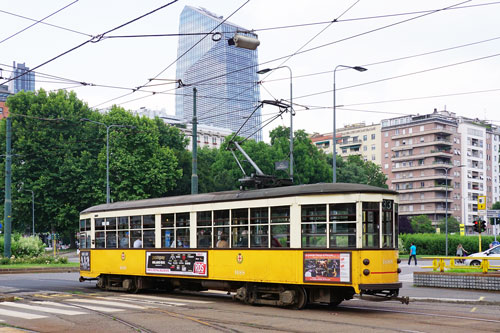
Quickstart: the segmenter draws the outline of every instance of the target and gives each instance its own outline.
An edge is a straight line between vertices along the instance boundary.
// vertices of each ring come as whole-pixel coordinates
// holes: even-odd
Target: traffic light
[[[481,221],[480,228],[480,232],[482,232],[486,231],[486,221]]]
[[[479,232],[480,228],[480,224],[478,220],[474,220],[473,223],[473,231],[478,232]]]

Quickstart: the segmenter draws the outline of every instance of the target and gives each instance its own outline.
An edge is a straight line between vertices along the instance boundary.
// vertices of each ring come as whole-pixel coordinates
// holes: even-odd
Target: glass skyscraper
[[[214,41],[210,35],[199,42],[203,35],[187,35],[179,37],[177,66],[176,71],[176,78],[187,86],[177,89],[176,104],[176,116],[187,121],[191,121],[193,112],[193,87],[197,87],[197,115],[199,123],[229,129],[236,132],[247,121],[239,135],[245,137],[249,136],[257,141],[262,141],[261,118],[261,112],[260,108],[249,118],[252,113],[258,106],[260,95],[259,91],[257,69],[258,62],[257,50],[250,50],[228,45],[228,39],[233,37],[236,32],[256,38],[256,35],[242,32],[247,30],[226,21],[216,29],[222,36],[219,41]],[[180,16],[179,34],[205,33],[209,32],[222,22],[223,18],[214,14],[203,8],[196,8],[186,5]]]
[[[35,91],[35,72],[30,72],[22,76],[9,82],[9,91],[14,94],[15,94],[22,90],[27,91]],[[26,67],[24,63],[23,64],[17,63],[17,67],[14,61],[12,73],[10,78],[16,77],[30,70]]]

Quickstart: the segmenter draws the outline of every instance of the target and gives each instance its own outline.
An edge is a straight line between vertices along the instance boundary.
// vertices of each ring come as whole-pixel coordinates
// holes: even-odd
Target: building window
[[[371,134],[371,139],[374,140],[375,140],[376,134]]]
[[[422,133],[425,129],[425,126],[423,125],[421,127],[420,125],[420,130]]]
[[[363,151],[367,151],[367,146],[365,146],[367,145],[363,146]]]
[[[385,142],[384,145],[385,148],[388,148],[389,146],[388,142]]]
[[[372,161],[374,161],[376,160],[376,155],[372,155],[372,159],[371,157]]]
[[[376,150],[376,146],[374,143],[371,147],[371,150]]]
[[[367,141],[367,135],[364,135],[363,138],[364,141]]]
[[[389,132],[385,131],[387,132],[384,132],[384,137],[388,137]]]

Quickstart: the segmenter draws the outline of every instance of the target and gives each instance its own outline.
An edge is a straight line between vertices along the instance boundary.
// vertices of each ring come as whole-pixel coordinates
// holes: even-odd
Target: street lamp
[[[24,189],[24,191],[26,191],[31,192],[32,196],[32,234],[34,237],[35,233],[35,206],[34,195],[34,191],[32,190]]]
[[[333,81],[333,136],[332,140],[333,146],[333,163],[332,161],[333,169],[333,175],[332,182],[336,184],[336,127],[336,72],[338,68],[346,68],[353,69],[357,71],[362,72],[366,71],[367,69],[363,67],[357,66],[352,67],[352,66],[341,65],[337,65],[334,70]]]
[[[286,68],[289,70],[290,74],[290,177],[293,184],[293,166],[294,162],[293,157],[293,96],[292,75],[292,71],[290,67],[288,66],[278,66],[280,67],[272,68],[268,68],[257,71],[258,74],[264,74],[268,72],[282,68]]]
[[[91,122],[96,124],[101,125],[106,127],[106,203],[109,204],[110,202],[110,196],[109,177],[109,132],[110,128],[115,127],[124,127],[135,128],[135,126],[114,124],[108,125],[104,123],[85,118],[82,118],[81,121]]]
[[[445,167],[441,168],[434,168],[436,169],[445,170],[445,177],[446,187],[445,194],[445,225],[445,255],[448,256],[448,174],[449,170],[453,168],[454,167],[450,167],[446,168]],[[460,168],[466,165],[461,165],[457,167]]]

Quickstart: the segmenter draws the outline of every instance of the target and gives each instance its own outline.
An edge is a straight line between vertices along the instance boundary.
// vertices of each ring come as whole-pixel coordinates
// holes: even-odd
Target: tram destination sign
[[[204,277],[208,276],[207,267],[207,252],[154,252],[146,251],[146,274],[155,274],[176,275],[191,276]]]

